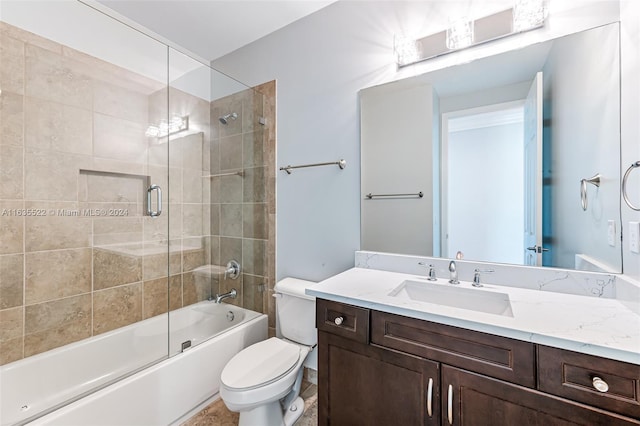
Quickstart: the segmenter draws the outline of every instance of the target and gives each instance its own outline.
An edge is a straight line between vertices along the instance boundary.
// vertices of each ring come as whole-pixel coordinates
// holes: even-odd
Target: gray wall
[[[640,133],[637,118],[640,114],[639,51],[640,6],[637,1],[624,0],[621,7],[616,1],[602,2],[581,0],[552,2],[547,26],[541,29],[397,70],[392,55],[393,34],[419,28],[424,35],[446,29],[449,15],[458,13],[458,3],[422,2],[340,1],[226,56],[213,62],[214,67],[250,85],[276,79],[278,87],[278,143],[277,166],[346,158],[349,166],[342,172],[329,168],[306,169],[287,176],[281,171],[277,180],[278,213],[277,277],[290,276],[319,280],[353,266],[353,251],[359,248],[360,242],[358,91],[363,88],[444,67],[478,56],[485,56],[539,40],[544,40],[622,19],[623,79],[622,117],[623,165],[640,159]],[[625,250],[625,272],[640,280],[640,257]],[[640,219],[640,215],[623,206],[623,222]],[[468,1],[470,10],[481,15],[484,1]]]
[[[433,249],[433,159],[432,121],[433,115],[433,91],[430,85],[397,89],[391,84],[367,89],[361,92],[361,178],[362,192],[361,217],[361,248],[365,250],[433,256]],[[368,199],[363,194],[416,194],[421,191],[424,197],[380,197]]]
[[[547,93],[544,98],[552,104],[550,142],[550,185],[552,210],[551,224],[553,231],[552,264],[573,269],[575,262],[575,254],[585,254],[609,266],[612,271],[620,271],[620,240],[612,247],[607,242],[607,220],[615,220],[616,232],[620,230],[619,202],[620,170],[617,150],[611,148],[611,141],[619,140],[619,97],[614,95],[620,91],[618,71],[619,65],[619,53],[603,47],[617,43],[619,35],[613,28],[605,27],[590,31],[577,37],[566,37],[555,42],[543,71]],[[591,177],[599,172],[602,176],[601,187],[587,186],[588,210],[583,211],[580,204],[580,179]]]

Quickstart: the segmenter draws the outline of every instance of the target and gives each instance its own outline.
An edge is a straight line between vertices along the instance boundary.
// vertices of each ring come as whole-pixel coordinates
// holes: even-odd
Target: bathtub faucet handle
[[[237,279],[240,275],[241,268],[239,263],[235,260],[232,260],[227,263],[226,268],[224,274],[224,280],[228,277],[232,279]]]

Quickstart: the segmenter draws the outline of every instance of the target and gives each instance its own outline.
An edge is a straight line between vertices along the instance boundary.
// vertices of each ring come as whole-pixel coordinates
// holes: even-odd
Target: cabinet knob
[[[597,377],[593,377],[592,381],[594,388],[600,392],[604,393],[608,391],[609,387],[607,383],[599,377],[595,376]]]
[[[334,318],[334,323],[339,326],[340,325],[344,322],[344,318],[341,316]]]

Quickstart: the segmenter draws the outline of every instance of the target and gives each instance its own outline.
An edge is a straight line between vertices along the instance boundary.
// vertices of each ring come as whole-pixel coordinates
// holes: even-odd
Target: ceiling
[[[337,0],[152,0],[96,0],[101,4],[147,28],[164,38],[207,60],[214,60],[231,52],[314,12],[332,3]]]

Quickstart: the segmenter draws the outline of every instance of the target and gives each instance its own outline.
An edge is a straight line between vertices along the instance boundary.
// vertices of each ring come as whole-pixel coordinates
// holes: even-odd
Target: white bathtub
[[[217,394],[221,370],[231,357],[244,348],[267,337],[267,316],[230,305],[204,301],[172,312],[165,314],[85,340],[68,345],[0,367],[0,425],[110,425],[168,425],[181,420],[199,406]],[[181,353],[183,342],[191,341],[192,347]],[[172,330],[171,337],[167,338],[167,328]]]

